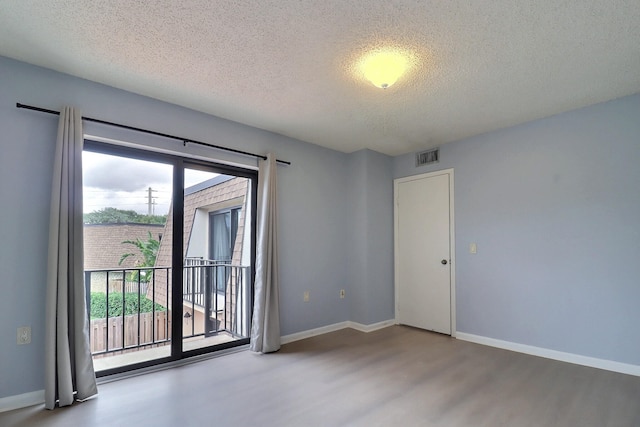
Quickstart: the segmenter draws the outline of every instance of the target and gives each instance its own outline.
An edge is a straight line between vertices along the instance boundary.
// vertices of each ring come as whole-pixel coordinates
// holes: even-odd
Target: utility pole
[[[153,215],[154,211],[154,207],[155,203],[152,194],[154,192],[156,192],[156,190],[154,190],[150,187],[148,187],[148,214],[149,216]]]

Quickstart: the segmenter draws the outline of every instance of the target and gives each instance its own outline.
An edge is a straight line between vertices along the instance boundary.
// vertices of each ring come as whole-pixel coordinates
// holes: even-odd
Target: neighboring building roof
[[[223,175],[218,175],[218,176],[191,186],[186,188],[185,188],[184,192],[185,196],[192,194],[223,183],[230,180],[234,178],[233,176]]]
[[[133,245],[121,243],[127,240],[135,240],[139,238],[143,241],[147,241],[150,231],[153,238],[159,240],[163,233],[164,225],[158,224],[128,224],[117,223],[113,224],[84,224],[84,270],[103,269],[112,269],[120,267],[118,263],[122,255],[126,253],[132,253],[137,254],[124,260],[121,267],[134,267],[136,263],[142,261],[143,257]]]

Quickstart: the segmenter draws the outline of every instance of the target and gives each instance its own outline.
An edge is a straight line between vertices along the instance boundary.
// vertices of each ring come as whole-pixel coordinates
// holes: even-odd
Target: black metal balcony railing
[[[171,341],[171,267],[149,267],[143,268],[85,270],[85,282],[88,312],[93,313],[90,323],[91,352],[94,356],[111,354],[115,352],[125,352],[165,345]],[[236,338],[248,337],[250,297],[248,276],[249,268],[244,266],[235,266],[210,260],[187,258],[184,264],[182,315],[185,315],[182,338],[206,337],[225,332]],[[91,292],[104,293],[104,298],[96,299],[97,307],[92,307]]]
[[[191,322],[191,330],[186,336],[208,336],[218,333],[221,329],[237,337],[248,336],[246,316],[249,312],[249,305],[248,291],[246,287],[249,269],[245,266],[235,266],[228,262],[198,258],[186,258],[184,262],[183,301],[192,314],[198,312],[207,313],[204,317],[204,328],[201,332],[196,330],[196,322]]]
[[[170,308],[169,293],[170,274],[171,268],[167,267],[91,270],[85,270],[85,285],[87,297],[87,307],[90,314],[90,331],[91,351],[94,356],[104,354],[166,344],[170,341],[170,317],[167,309]],[[92,292],[98,294],[103,293],[105,297],[93,302]],[[98,303],[98,307],[92,306],[92,303]]]

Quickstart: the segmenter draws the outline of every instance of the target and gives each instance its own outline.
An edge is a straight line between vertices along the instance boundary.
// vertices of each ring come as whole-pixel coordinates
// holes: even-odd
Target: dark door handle
[[[447,260],[445,259],[444,259],[440,262],[444,265],[448,264],[447,263]]]

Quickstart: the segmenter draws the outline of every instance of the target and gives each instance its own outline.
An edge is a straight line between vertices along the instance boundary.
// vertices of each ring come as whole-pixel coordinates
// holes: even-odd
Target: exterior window
[[[218,265],[230,265],[233,260],[236,239],[238,232],[238,219],[240,208],[229,209],[231,210],[213,212],[209,214],[210,246],[211,259]],[[224,292],[227,279],[225,272],[228,270],[224,268],[218,268],[216,275],[216,289],[220,292]]]

